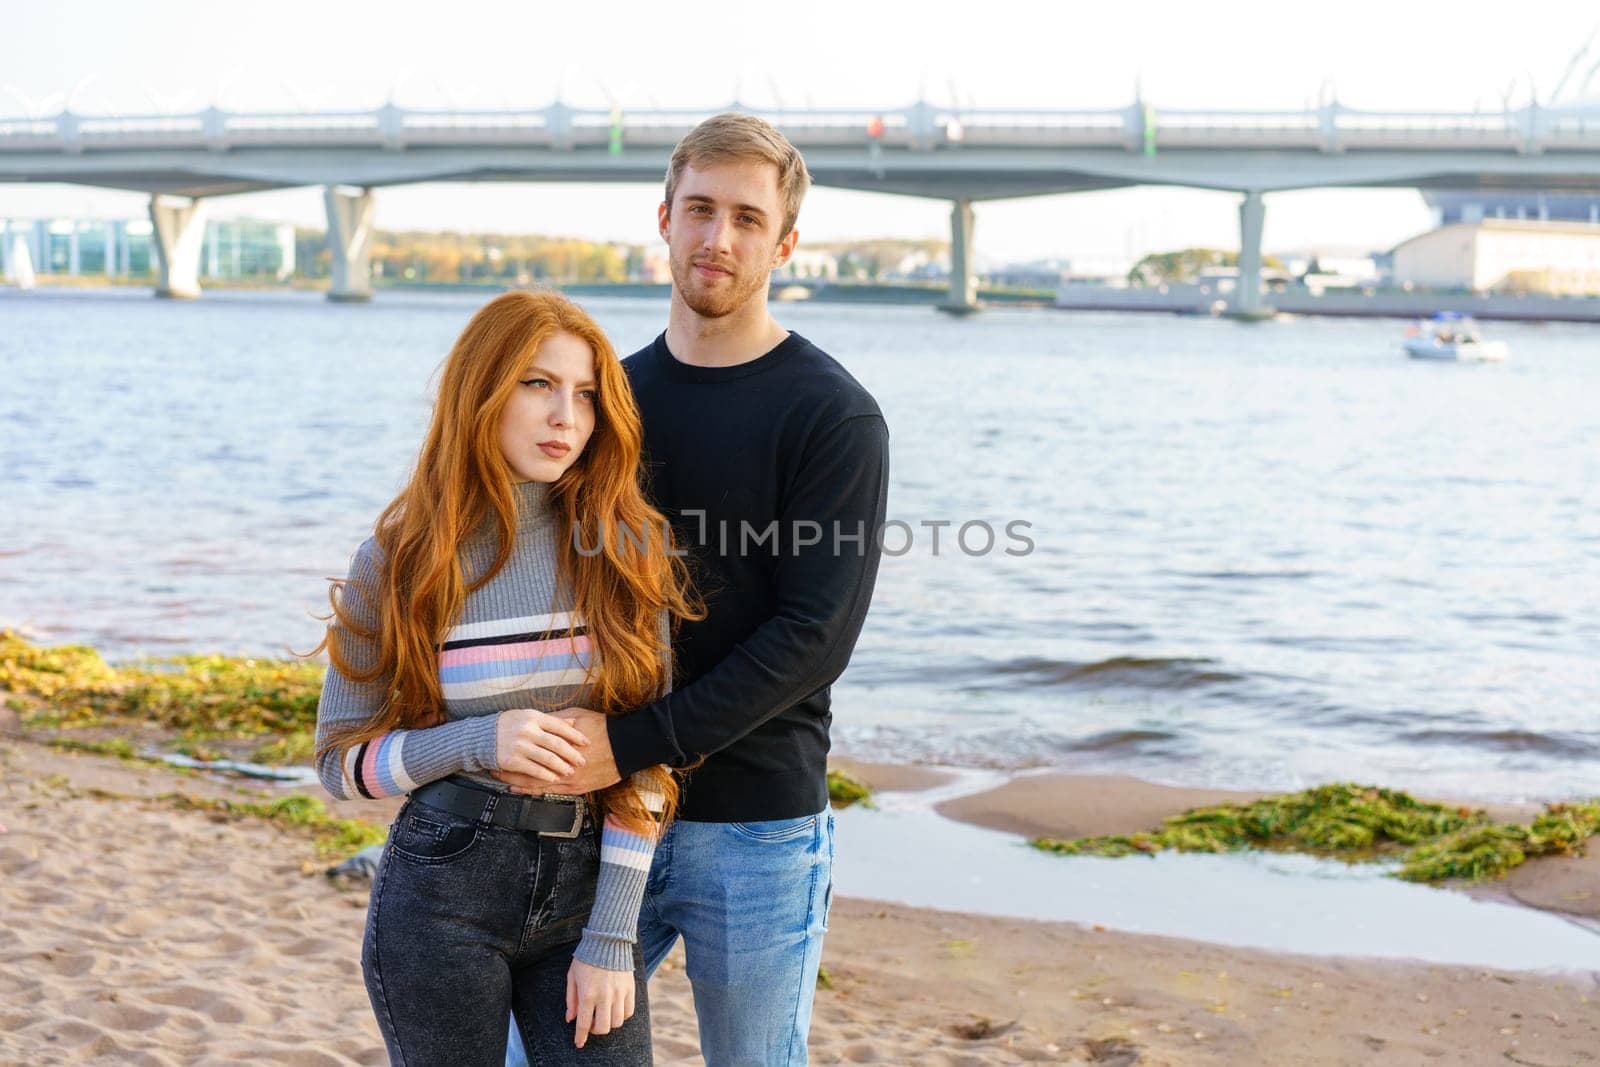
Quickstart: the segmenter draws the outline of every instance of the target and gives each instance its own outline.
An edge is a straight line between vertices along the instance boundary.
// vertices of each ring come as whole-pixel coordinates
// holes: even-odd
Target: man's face
[[[668,245],[670,266],[677,292],[692,311],[705,318],[720,318],[739,310],[765,294],[771,271],[786,262],[798,239],[798,232],[780,233],[784,215],[776,164],[734,161],[685,167],[675,189],[673,204],[661,204],[658,220],[661,235]]]

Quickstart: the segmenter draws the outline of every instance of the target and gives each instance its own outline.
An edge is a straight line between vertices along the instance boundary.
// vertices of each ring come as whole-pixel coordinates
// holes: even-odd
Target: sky
[[[1333,94],[1346,106],[1379,110],[1493,110],[1548,98],[1569,62],[1600,25],[1600,8],[1591,2],[1502,4],[1424,0],[1304,5],[1251,2],[1096,4],[1074,2],[872,3],[811,0],[805,5],[603,2],[277,2],[56,0],[50,4],[0,0],[0,116],[52,115],[68,104],[78,113],[149,114],[217,106],[233,111],[375,107],[390,99],[404,107],[539,107],[558,96],[577,106],[722,106],[737,98],[751,105],[902,107],[919,98],[971,107],[1120,108],[1140,92],[1156,108],[1303,108]],[[980,264],[1043,258],[1125,261],[1156,249],[1238,245],[1237,196],[1196,190],[1139,188],[979,203],[975,231]],[[375,222],[382,228],[543,233],[644,243],[654,241],[659,187],[440,183],[378,190]],[[1404,190],[1315,190],[1268,195],[1265,249],[1389,247],[1433,224],[1419,194]],[[949,204],[940,201],[816,188],[801,215],[802,244],[871,236],[948,238]],[[0,184],[0,218],[63,215],[137,217],[146,211],[143,195],[69,186]],[[251,217],[324,225],[318,189],[217,198],[212,218]],[[1599,40],[1579,74],[1600,58]]]

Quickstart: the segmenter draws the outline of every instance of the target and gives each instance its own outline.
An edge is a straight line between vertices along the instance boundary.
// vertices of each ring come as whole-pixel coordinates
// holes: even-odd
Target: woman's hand
[[[496,723],[496,760],[498,770],[553,783],[571,774],[587,762],[577,749],[590,744],[582,732],[568,722],[544,712],[524,708],[499,712]]]
[[[633,972],[605,970],[574,959],[570,966],[567,981],[566,1022],[576,1022],[575,1044],[578,1049],[583,1048],[590,1033],[603,1035],[622,1025],[635,1012],[635,977]]]

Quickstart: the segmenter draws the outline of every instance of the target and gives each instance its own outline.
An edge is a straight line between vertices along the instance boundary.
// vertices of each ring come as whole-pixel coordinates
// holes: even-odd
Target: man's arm
[[[774,716],[836,680],[846,666],[867,612],[881,556],[879,534],[886,512],[889,465],[888,431],[882,417],[875,414],[851,417],[810,441],[780,517],[780,556],[774,578],[775,609],[772,615],[706,674],[633,713],[604,720],[617,775],[625,776],[657,763],[681,768],[728,746]],[[607,763],[597,743],[584,752],[592,767]],[[816,544],[799,546],[796,530],[806,539],[821,533]]]

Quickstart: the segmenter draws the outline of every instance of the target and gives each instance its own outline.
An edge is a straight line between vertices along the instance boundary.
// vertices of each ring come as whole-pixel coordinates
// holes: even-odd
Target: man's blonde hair
[[[730,112],[716,115],[701,122],[677,144],[671,157],[666,177],[665,196],[669,214],[678,183],[686,166],[700,166],[724,162],[766,162],[777,166],[779,189],[784,211],[780,240],[794,229],[802,201],[810,184],[810,177],[801,154],[782,133],[766,121],[751,115]]]

